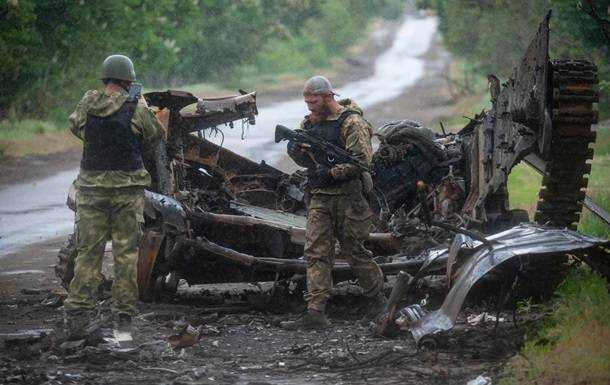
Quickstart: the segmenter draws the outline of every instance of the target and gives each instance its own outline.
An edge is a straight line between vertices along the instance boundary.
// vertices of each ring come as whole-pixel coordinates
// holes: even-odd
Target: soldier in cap
[[[129,90],[136,77],[132,61],[124,55],[111,55],[105,59],[102,65],[103,90],[88,90],[69,117],[70,131],[84,143],[80,171],[75,184],[78,189],[75,232],[78,254],[75,263],[74,277],[70,284],[68,297],[65,304],[69,332],[76,333],[81,331],[76,325],[82,326],[95,308],[106,240],[111,238],[115,273],[112,288],[111,308],[115,321],[128,326],[135,312],[138,295],[137,278],[137,255],[143,227],[144,188],[150,184],[151,178],[144,166],[142,156],[142,146],[159,140],[163,127],[142,97],[130,97]]]
[[[298,321],[283,322],[282,326],[289,329],[296,328],[316,329],[330,326],[324,311],[332,286],[332,268],[335,257],[335,242],[339,241],[341,257],[349,263],[368,301],[367,319],[373,318],[385,308],[386,300],[382,290],[384,279],[381,269],[372,259],[372,253],[364,247],[363,243],[372,227],[371,218],[372,214],[366,196],[373,190],[370,174],[351,164],[337,164],[330,168],[315,163],[307,153],[307,148],[303,144],[290,141],[288,145],[288,155],[299,165],[308,169],[308,191],[309,197],[304,256],[308,260],[306,301],[308,309],[306,314]],[[303,91],[304,100],[310,113],[302,122],[300,128],[317,137],[347,150],[365,164],[370,165],[372,158],[371,138],[373,133],[371,125],[363,118],[361,109],[350,99],[336,100],[330,81],[324,76],[315,76],[306,81]]]

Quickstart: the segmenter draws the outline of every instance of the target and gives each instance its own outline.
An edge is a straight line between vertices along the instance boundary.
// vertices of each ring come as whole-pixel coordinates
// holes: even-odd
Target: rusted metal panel
[[[507,97],[503,97],[501,93],[498,103],[498,117],[507,112],[513,121],[527,126],[537,134],[540,152],[544,153],[551,143],[543,143],[543,137],[550,139],[550,133],[544,133],[545,110],[549,109],[549,58],[548,54],[549,42],[549,23],[551,15],[550,10],[540,25],[538,31],[507,84]]]
[[[147,231],[144,236],[139,251],[137,271],[138,273],[137,279],[140,298],[144,298],[150,290],[154,282],[152,282],[154,266],[164,237],[163,235],[153,231]]]

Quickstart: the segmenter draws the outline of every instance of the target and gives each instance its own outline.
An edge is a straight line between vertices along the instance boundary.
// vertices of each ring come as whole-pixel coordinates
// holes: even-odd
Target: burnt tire
[[[64,242],[58,253],[58,262],[54,268],[56,276],[60,279],[61,284],[67,291],[74,276],[74,265],[77,254],[77,252],[74,234],[70,234]]]

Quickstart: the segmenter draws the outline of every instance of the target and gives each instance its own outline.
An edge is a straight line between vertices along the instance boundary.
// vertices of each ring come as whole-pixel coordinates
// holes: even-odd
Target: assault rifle
[[[331,168],[338,164],[348,163],[355,165],[364,171],[369,171],[369,167],[364,163],[347,151],[339,147],[325,141],[319,139],[301,130],[292,130],[282,125],[276,125],[275,132],[275,144],[283,140],[290,140],[308,145],[311,149],[307,149],[313,157],[314,162]]]

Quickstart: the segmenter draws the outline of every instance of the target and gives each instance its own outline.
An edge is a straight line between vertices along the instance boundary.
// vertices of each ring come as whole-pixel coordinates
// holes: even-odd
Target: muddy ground
[[[253,285],[181,288],[176,296],[165,298],[162,304],[142,304],[135,325],[139,348],[133,351],[117,351],[98,346],[71,348],[61,345],[61,336],[53,331],[50,337],[34,341],[15,341],[11,333],[33,329],[59,329],[62,322],[61,302],[65,294],[53,272],[57,252],[63,241],[63,237],[30,245],[12,254],[0,257],[0,331],[4,345],[0,353],[0,383],[43,384],[388,384],[463,384],[481,374],[495,377],[506,359],[518,350],[523,323],[513,323],[510,316],[505,314],[506,322],[469,326],[462,319],[455,331],[443,338],[434,350],[419,349],[406,333],[392,339],[374,337],[366,324],[359,323],[362,303],[357,295],[338,295],[333,297],[330,309],[332,327],[327,331],[290,332],[278,328],[279,321],[299,317],[305,306],[297,295],[287,299],[277,291],[272,299],[265,290]],[[428,65],[426,75],[394,101],[367,109],[366,116],[377,127],[388,120],[408,117],[430,123],[452,114],[454,108],[442,74],[451,60],[436,40],[426,56]],[[78,167],[78,150],[62,154],[26,158],[1,165],[0,183],[7,184],[31,180],[60,171]],[[371,71],[372,58],[380,46],[371,45],[357,54],[357,60],[347,60],[345,72],[335,78],[337,84],[365,75]],[[166,339],[188,324],[201,327],[203,337],[192,346],[173,350]],[[260,96],[260,104],[274,103],[299,90],[290,89]],[[489,310],[483,305],[463,311],[464,316]],[[439,304],[439,298],[429,298],[432,307]]]
[[[70,348],[54,335],[39,342],[10,342],[0,355],[0,380],[4,383],[47,384],[348,384],[464,384],[482,374],[495,377],[506,359],[514,353],[521,340],[521,323],[512,323],[510,315],[502,314],[506,321],[500,322],[498,327],[492,322],[476,326],[468,326],[462,321],[453,332],[438,339],[439,345],[430,350],[418,348],[408,335],[403,334],[391,339],[372,336],[370,328],[358,321],[361,311],[358,296],[334,296],[330,308],[332,326],[328,331],[288,332],[278,327],[280,320],[298,317],[304,304],[295,298],[287,304],[284,297],[273,299],[262,294],[251,294],[248,300],[234,294],[243,287],[219,291],[223,288],[199,288],[194,306],[192,294],[182,290],[165,304],[142,304],[135,325],[139,348],[132,351],[121,351],[100,346]],[[20,291],[2,299],[3,329],[55,328],[63,320],[53,282],[42,282],[39,289]],[[201,328],[202,338],[192,346],[172,350],[167,337],[176,334],[188,324]],[[467,309],[464,314],[471,314],[476,309]],[[248,289],[255,293],[259,290],[252,286]]]

